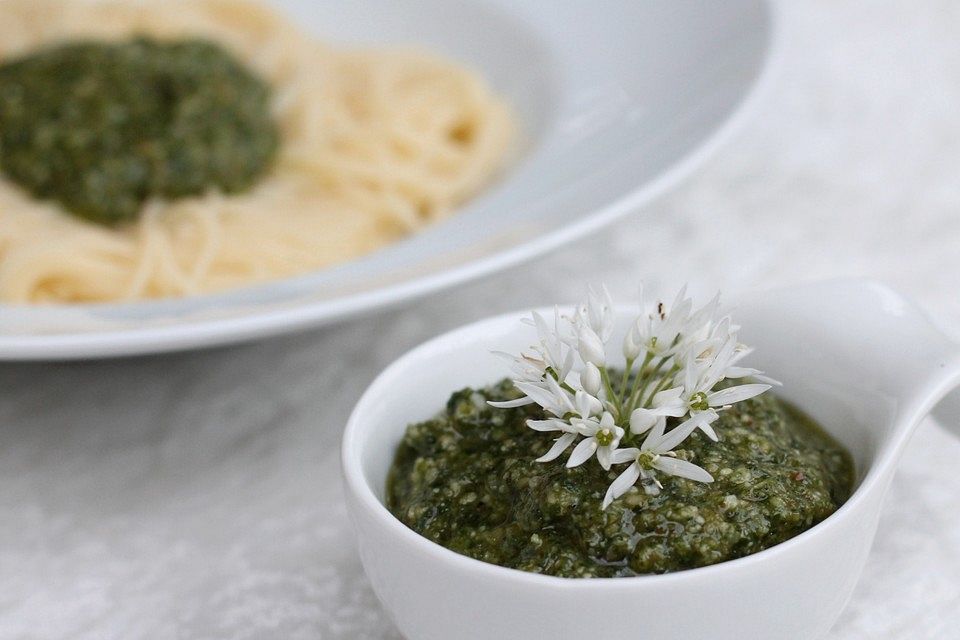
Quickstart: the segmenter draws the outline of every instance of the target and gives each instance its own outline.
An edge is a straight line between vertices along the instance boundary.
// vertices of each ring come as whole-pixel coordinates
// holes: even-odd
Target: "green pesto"
[[[544,417],[538,406],[506,410],[490,408],[485,401],[514,398],[518,395],[509,380],[483,390],[465,389],[452,395],[444,412],[432,420],[409,426],[396,454],[387,485],[387,507],[409,528],[452,550],[483,561],[527,571],[566,577],[616,577],[668,572],[709,565],[755,553],[796,536],[829,516],[850,496],[853,480],[853,463],[843,448],[801,412],[768,393],[725,410],[715,426],[721,440],[715,444],[698,432],[686,439],[678,456],[704,467],[716,480],[707,484],[660,474],[664,489],[658,496],[649,496],[636,486],[603,511],[600,506],[608,486],[625,465],[606,472],[594,460],[570,470],[560,460],[550,463],[533,462],[551,445],[551,436],[525,427],[527,418]]]
[[[278,131],[269,113],[270,88],[217,44],[198,38],[166,41],[138,38],[116,43],[79,41],[43,49],[0,64],[0,171],[38,199],[54,199],[74,215],[109,225],[136,219],[148,197],[171,199],[200,194],[212,188],[230,194],[249,188],[268,168],[278,146]]]

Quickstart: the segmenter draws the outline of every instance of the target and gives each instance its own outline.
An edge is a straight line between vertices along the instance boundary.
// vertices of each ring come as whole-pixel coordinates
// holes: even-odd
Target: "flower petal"
[[[638,408],[632,412],[629,419],[631,432],[635,434],[642,434],[653,428],[658,422],[659,416],[649,409],[643,408]]]
[[[719,309],[720,301],[720,292],[718,291],[712,299],[702,307],[691,314],[687,324],[687,331],[693,333],[697,332],[706,325],[714,320]]]
[[[724,378],[726,370],[730,363],[730,359],[733,355],[737,344],[737,340],[735,335],[731,335],[720,348],[702,376],[700,381],[701,385],[701,390],[706,391],[713,388],[716,384]]]
[[[606,509],[613,501],[627,492],[636,482],[640,475],[640,467],[635,461],[612,482],[607,491],[602,505],[602,509]]]
[[[610,292],[604,283],[601,287],[603,310],[603,321],[600,334],[602,340],[608,341],[612,335],[615,321],[613,308],[614,304]]]
[[[684,389],[681,385],[676,387],[665,389],[656,393],[652,399],[652,403],[655,408],[662,409],[681,404],[681,397]],[[670,414],[661,414],[665,416]]]
[[[666,452],[672,450],[681,443],[695,430],[702,427],[702,425],[711,423],[719,417],[715,411],[710,410],[697,413],[661,437],[658,442],[654,444],[653,450],[660,452]]]
[[[570,423],[574,431],[585,437],[591,437],[595,435],[599,429],[599,422],[593,418],[581,419],[583,418],[572,418]]]
[[[727,369],[726,378],[739,379],[748,377],[761,383],[769,384],[772,386],[782,386],[782,383],[768,376],[764,375],[762,371],[754,368],[734,366]]]
[[[709,405],[715,407],[723,406],[732,404],[758,396],[771,388],[771,386],[766,384],[746,384],[726,388],[715,392],[707,394],[707,400]]]
[[[719,442],[719,436],[709,422],[700,424],[698,428],[711,440],[714,442]]]
[[[489,401],[486,403],[493,407],[504,409],[515,408],[536,403],[530,396],[525,397],[507,401]]]
[[[582,390],[577,390],[575,397],[576,412],[582,417],[587,418],[599,414],[603,411],[603,404],[595,397],[586,391]]]
[[[567,350],[559,374],[559,380],[566,380],[574,365],[574,355],[572,350]]]
[[[584,369],[580,373],[580,380],[582,388],[591,395],[596,396],[599,394],[602,384],[602,379],[599,369],[591,363],[587,363]]]
[[[576,467],[587,461],[594,453],[598,447],[597,441],[595,437],[590,437],[583,440],[575,447],[566,464],[568,468]]]
[[[732,366],[727,368],[726,378],[737,379],[748,377],[762,373],[760,370],[748,367]]]
[[[571,432],[572,428],[570,424],[562,420],[554,418],[550,418],[543,420],[527,420],[526,424],[530,428],[536,431],[544,432],[557,431]]]
[[[545,388],[533,383],[518,381],[513,382],[516,388],[534,400],[534,402],[558,417],[562,417],[574,409],[567,392],[561,389],[552,376],[548,376],[544,383],[550,388]]]
[[[783,383],[778,380],[760,373],[752,375],[752,378],[758,382],[770,385],[776,387],[782,387]]]
[[[575,433],[566,433],[556,440],[554,444],[548,452],[539,458],[536,459],[536,462],[549,462],[554,460],[560,456],[573,442],[577,436]]]
[[[539,339],[544,342],[549,340],[551,336],[551,332],[545,320],[542,315],[535,311],[530,314],[537,332]]]
[[[590,326],[598,335],[603,342],[608,341],[612,333],[614,324],[612,299],[607,288],[604,284],[599,292],[591,286],[588,291],[588,300],[585,306],[587,319]]]
[[[683,364],[683,388],[684,394],[688,397],[697,391],[700,373],[700,367],[696,361],[696,355],[692,352],[687,355],[686,361]]]
[[[596,454],[597,459],[603,469],[608,470],[611,468],[613,447],[616,447],[615,443],[608,446],[602,446],[597,449]]]
[[[709,483],[713,482],[714,478],[707,471],[696,465],[687,461],[667,456],[660,456],[653,461],[652,466],[661,471],[668,474],[700,482]]]
[[[640,452],[640,450],[634,447],[629,447],[631,448],[618,449],[612,452],[611,457],[611,463],[614,464],[623,464],[622,463],[634,461]]]
[[[552,407],[557,404],[557,400],[550,391],[538,385],[529,382],[521,381],[514,381],[515,387],[533,400],[537,404],[545,408]]]
[[[642,348],[641,339],[639,329],[639,322],[634,322],[628,330],[624,337],[622,348],[623,353],[625,358],[628,362],[632,362],[638,358]]]
[[[553,395],[557,399],[559,408],[565,413],[557,415],[565,415],[566,413],[575,411],[573,400],[573,395],[561,387],[560,383],[551,376],[547,376],[545,382],[548,389]]]
[[[591,363],[600,368],[605,367],[605,351],[603,342],[597,334],[588,326],[580,326],[578,332],[578,351],[582,360],[586,363]]]
[[[666,425],[666,419],[660,419],[655,425],[643,442],[640,447],[641,451],[646,451],[656,447],[659,442],[664,436]]]

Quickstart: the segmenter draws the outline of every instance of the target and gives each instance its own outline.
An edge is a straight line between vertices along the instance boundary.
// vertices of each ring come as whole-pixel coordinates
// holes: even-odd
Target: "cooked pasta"
[[[270,172],[250,190],[233,196],[215,192],[171,201],[149,200],[138,221],[115,229],[73,217],[54,201],[39,201],[7,179],[0,177],[0,301],[23,303],[113,301],[199,294],[302,273],[361,256],[442,218],[488,183],[503,163],[514,133],[509,110],[476,74],[452,62],[415,50],[338,50],[317,42],[268,8],[238,0],[187,0],[156,2],[121,0],[6,0],[0,3],[0,62],[51,43],[81,39],[115,40],[141,34],[161,38],[199,35],[222,44],[269,83],[273,90],[272,112],[280,132],[280,148]]]

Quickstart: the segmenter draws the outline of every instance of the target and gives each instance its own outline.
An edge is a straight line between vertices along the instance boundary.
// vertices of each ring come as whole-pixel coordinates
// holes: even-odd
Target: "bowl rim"
[[[365,429],[375,428],[364,420],[368,405],[386,391],[392,379],[406,374],[413,363],[428,361],[427,355],[444,345],[455,344],[511,321],[521,328],[519,320],[533,311],[552,313],[553,307],[508,312],[471,322],[423,342],[398,357],[373,380],[357,402],[346,424],[341,443],[341,472],[345,489],[382,529],[419,549],[439,562],[479,573],[493,579],[511,580],[546,587],[605,589],[626,586],[656,585],[702,579],[707,580],[719,574],[748,570],[758,563],[764,563],[797,551],[796,547],[828,535],[845,519],[856,517],[867,500],[876,493],[884,491],[884,477],[889,467],[894,464],[913,430],[904,424],[917,424],[936,403],[942,390],[952,386],[947,382],[929,390],[916,406],[892,415],[890,435],[872,452],[864,469],[855,469],[860,478],[849,498],[834,512],[812,527],[785,541],[755,553],[710,565],[662,574],[648,574],[626,577],[569,578],[534,573],[481,561],[448,549],[409,528],[393,515],[378,497],[362,472],[362,454],[359,439]],[[616,305],[616,313],[621,315],[630,305]]]

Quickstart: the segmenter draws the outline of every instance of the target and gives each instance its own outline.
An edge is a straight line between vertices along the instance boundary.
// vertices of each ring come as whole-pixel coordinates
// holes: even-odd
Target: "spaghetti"
[[[119,39],[141,34],[161,38],[199,36],[219,42],[273,86],[272,110],[282,142],[272,171],[250,190],[233,196],[216,193],[171,201],[149,200],[137,222],[118,228],[104,227],[70,216],[52,201],[38,201],[7,180],[0,178],[0,302],[49,303],[112,301],[200,294],[307,272],[363,255],[445,217],[484,186],[502,165],[514,131],[508,109],[474,73],[444,59],[412,50],[335,50],[317,42],[269,9],[239,0],[177,0],[158,3],[123,0],[5,0],[0,3],[0,60],[23,54],[47,44],[79,39]]]

